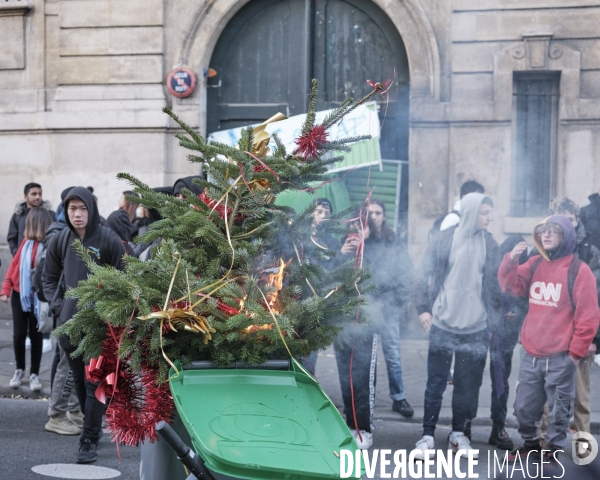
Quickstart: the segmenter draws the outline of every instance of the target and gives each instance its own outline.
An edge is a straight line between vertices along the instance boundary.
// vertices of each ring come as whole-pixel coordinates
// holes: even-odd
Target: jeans
[[[75,412],[79,410],[79,402],[74,394],[75,383],[73,374],[69,367],[69,360],[67,355],[61,347],[57,345],[60,352],[59,364],[58,362],[56,373],[52,382],[52,388],[48,411],[49,416],[64,414],[67,412]]]
[[[23,312],[19,292],[13,291],[11,297],[11,302],[13,321],[13,344],[17,369],[25,370],[26,366],[26,353],[25,342],[28,335],[31,341],[31,361],[30,374],[39,374],[39,370],[42,356],[43,340],[42,333],[37,330],[37,320],[33,311],[29,312]]]
[[[367,329],[356,328],[356,331],[345,332],[337,338],[334,344],[341,390],[344,403],[344,410],[349,428],[371,432],[373,428],[372,419],[374,407],[375,393],[377,346],[377,336],[373,334],[371,330]],[[350,364],[352,360],[352,390],[350,382]],[[356,423],[354,417],[356,413]]]
[[[382,348],[386,364],[389,386],[389,393],[392,400],[397,401],[404,400],[406,397],[404,390],[401,359],[400,328],[400,320],[396,319],[380,325],[375,326],[376,331],[380,334],[381,338]]]
[[[453,415],[452,424],[452,430],[456,432],[464,432],[466,423],[474,418],[477,403],[472,400],[478,398],[486,360],[489,338],[489,334],[487,329],[471,334],[457,334],[448,332],[432,325],[429,334],[429,347],[427,365],[427,380],[424,405],[423,434],[434,436],[435,428],[437,423],[453,355],[455,356],[455,365],[453,382],[452,411]]]
[[[68,336],[61,336],[59,339],[60,345],[67,355],[68,361],[75,383],[75,389],[78,397],[81,410],[84,414],[84,424],[80,438],[80,442],[88,440],[97,445],[99,439],[101,428],[102,420],[105,410],[105,405],[98,401],[95,395],[97,384],[92,383],[87,380],[85,374],[85,364],[81,357],[72,358],[71,355],[78,347],[71,345]]]
[[[491,406],[492,434],[498,434],[504,429],[507,415],[507,404],[509,393],[509,378],[511,373],[513,352],[518,342],[522,321],[514,320],[506,320],[503,328],[498,331],[495,335],[502,335],[502,359],[504,366],[503,383],[504,381],[504,393],[499,398],[497,394],[496,373],[496,363],[494,355],[490,355],[490,370],[492,391],[491,396]]]

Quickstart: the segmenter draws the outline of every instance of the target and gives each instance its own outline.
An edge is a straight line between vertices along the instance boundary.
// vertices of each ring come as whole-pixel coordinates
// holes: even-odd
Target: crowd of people
[[[414,268],[406,247],[388,226],[385,203],[372,197],[348,221],[348,232],[341,241],[317,227],[334,213],[331,201],[318,197],[313,218],[315,244],[331,253],[322,260],[324,268],[334,268],[347,260],[370,269],[376,287],[364,307],[370,320],[368,326],[354,325],[337,338],[334,345],[347,424],[361,449],[372,446],[376,359],[380,340],[386,365],[393,411],[407,418],[415,414],[407,400],[402,376],[400,314],[412,302],[428,337],[427,380],[424,396],[423,436],[415,445],[415,459],[424,459],[426,450],[435,450],[435,431],[446,387],[452,385],[452,431],[448,437],[449,449],[471,451],[471,423],[478,413],[478,399],[488,353],[492,383],[490,444],[511,452],[509,460],[536,452],[546,461],[556,460],[556,451],[563,450],[573,414],[575,431],[590,432],[590,364],[599,343],[600,231],[600,194],[590,196],[590,205],[581,209],[574,201],[561,197],[550,202],[551,215],[533,228],[533,248],[529,251],[524,236],[512,235],[499,245],[488,230],[495,205],[481,184],[470,180],[461,186],[460,199],[451,212],[434,222],[420,267]],[[71,319],[77,311],[76,301],[63,295],[90,273],[71,243],[78,238],[96,263],[121,268],[125,253],[146,260],[155,246],[133,241],[161,216],[131,201],[134,192],[124,191],[115,209],[105,221],[100,215],[92,187],[71,187],[64,190],[55,213],[43,199],[41,185],[29,182],[12,218],[7,239],[13,258],[2,287],[0,300],[12,304],[16,369],[9,386],[16,388],[24,381],[26,368],[26,341],[30,340],[29,388],[35,392],[42,389],[38,376],[46,333]],[[95,398],[96,385],[86,379],[84,360],[70,357],[76,348],[66,336],[58,338],[51,374],[52,391],[45,430],[63,435],[80,435],[77,463],[94,463],[105,406]],[[523,443],[517,450],[505,429],[513,352],[519,341],[522,347],[514,409]],[[202,193],[191,176],[178,180],[173,187],[158,187],[155,191],[184,198]],[[315,371],[317,352],[301,360],[311,372]]]

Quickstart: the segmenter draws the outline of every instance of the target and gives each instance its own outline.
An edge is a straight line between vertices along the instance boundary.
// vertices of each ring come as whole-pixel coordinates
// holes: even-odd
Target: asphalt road
[[[115,478],[131,480],[139,478],[139,449],[127,447],[120,447],[121,463],[114,445],[107,434],[100,440],[98,451],[98,460],[93,466],[102,468],[85,468],[75,476],[74,469],[82,467],[74,465],[78,447],[78,436],[64,436],[46,432],[44,426],[47,420],[48,401],[0,398],[0,479],[13,480],[74,479],[102,479]],[[56,464],[67,464],[53,470],[61,472],[51,476],[34,473],[32,468]],[[50,471],[51,467],[43,467]]]
[[[76,474],[74,461],[77,449],[78,437],[61,436],[43,431],[43,426],[46,420],[47,401],[0,398],[0,479],[23,480],[64,479],[100,479],[115,478],[132,480],[139,478],[139,449],[121,447],[121,462],[115,447],[106,434],[100,442],[97,464],[84,468]],[[374,444],[370,452],[372,459],[374,449],[405,450],[407,456],[422,433],[420,424],[386,420],[375,420]],[[500,474],[488,476],[488,450],[493,461],[493,450],[487,444],[488,426],[474,426],[473,431],[473,446],[480,449],[480,457],[472,472],[483,478],[510,478]],[[568,480],[582,480],[586,478],[600,478],[600,458],[595,461],[596,469],[575,466],[571,459],[569,438],[566,452],[560,457],[567,473],[561,477]],[[436,449],[447,450],[446,438],[451,430],[448,426],[439,426],[436,432]],[[379,463],[371,478],[379,479],[384,478]],[[466,459],[461,459],[461,471],[467,473],[469,468]],[[518,470],[512,472],[512,479],[527,478]],[[46,468],[46,474],[36,473],[31,468]],[[511,428],[509,432],[514,439],[518,438],[516,431]],[[393,474],[394,468],[393,463],[384,473]],[[442,476],[433,478],[460,478],[457,476]],[[431,470],[435,474],[437,467],[435,463]],[[528,478],[542,478],[539,474]],[[407,467],[407,479],[411,477]],[[499,456],[504,452],[495,450]],[[49,466],[61,464],[53,469]],[[593,474],[586,477],[586,473]]]

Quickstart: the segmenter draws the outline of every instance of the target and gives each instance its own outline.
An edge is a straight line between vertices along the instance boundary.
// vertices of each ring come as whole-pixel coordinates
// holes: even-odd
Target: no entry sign
[[[170,93],[175,96],[181,98],[186,97],[192,94],[196,85],[196,76],[190,69],[183,67],[177,67],[170,72],[167,78],[166,84]]]

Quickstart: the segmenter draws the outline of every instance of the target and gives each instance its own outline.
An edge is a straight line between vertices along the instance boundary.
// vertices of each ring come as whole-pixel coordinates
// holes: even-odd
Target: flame
[[[285,268],[290,264],[291,260],[286,264],[282,258],[280,258],[280,267],[276,273],[269,273],[267,276],[265,285],[267,288],[274,287],[275,290],[267,294],[267,298],[270,308],[276,313],[280,313],[278,302],[279,298],[279,294],[283,287],[283,281],[285,272]]]
[[[282,307],[279,297],[280,292],[283,288],[283,282],[285,275],[285,269],[291,262],[291,258],[287,263],[280,257],[280,264],[278,268],[276,267],[270,268],[263,271],[262,281],[263,281],[266,288],[271,289],[271,291],[266,294],[268,305],[274,313],[281,313]],[[245,333],[251,333],[263,330],[271,330],[274,328],[274,324],[256,324],[248,326],[244,330]],[[240,311],[242,307],[244,299],[242,299],[240,303]]]

